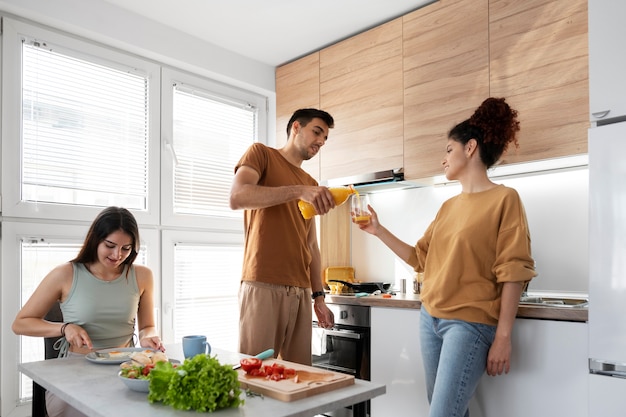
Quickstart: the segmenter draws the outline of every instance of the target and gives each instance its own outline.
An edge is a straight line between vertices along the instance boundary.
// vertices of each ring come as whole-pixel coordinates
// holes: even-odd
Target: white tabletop
[[[87,415],[97,417],[116,417],[124,415],[151,416],[182,416],[199,415],[194,411],[181,411],[160,403],[150,403],[147,399],[147,394],[129,390],[118,377],[119,366],[93,363],[81,357],[76,358],[56,359],[20,364],[19,370],[45,388]],[[245,416],[250,417],[309,417],[321,413],[339,409],[383,394],[387,391],[384,385],[356,379],[354,385],[292,402],[285,402],[266,397],[247,397],[244,391],[241,395],[246,403],[240,407],[219,410],[219,417]],[[222,364],[230,363],[236,364],[243,355],[213,348],[213,352]],[[182,350],[179,345],[167,346],[167,353],[170,358],[183,360]]]

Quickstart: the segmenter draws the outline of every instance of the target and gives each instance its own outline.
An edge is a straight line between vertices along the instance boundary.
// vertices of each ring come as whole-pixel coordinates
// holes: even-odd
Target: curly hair
[[[520,128],[517,118],[518,112],[510,107],[503,98],[496,98],[490,97],[483,101],[470,118],[460,123],[450,130],[448,137],[465,145],[471,138],[477,141],[481,161],[489,168],[497,162],[511,143],[518,149],[519,145],[516,135]]]

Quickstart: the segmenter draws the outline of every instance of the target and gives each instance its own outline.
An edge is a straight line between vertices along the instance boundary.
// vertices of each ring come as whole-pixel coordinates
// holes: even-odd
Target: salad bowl
[[[122,375],[121,370],[118,374],[118,378],[122,380],[127,387],[131,390],[135,391],[149,393],[149,388],[150,380],[148,379],[132,378],[128,378]]]

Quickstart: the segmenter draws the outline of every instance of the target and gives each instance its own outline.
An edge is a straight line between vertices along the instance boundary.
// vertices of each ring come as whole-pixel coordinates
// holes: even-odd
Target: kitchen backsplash
[[[526,210],[531,236],[532,251],[538,275],[530,284],[529,291],[547,291],[588,293],[588,168],[579,168],[574,170],[535,174],[516,178],[498,179],[493,181],[516,189],[520,195]],[[371,193],[371,204],[377,212],[381,223],[404,241],[413,245],[420,237],[433,219],[441,204],[447,199],[459,193],[462,188],[456,183],[446,185]],[[413,270],[398,258],[377,239],[353,226],[351,231],[352,249],[352,264],[355,269],[355,279],[365,281],[380,281],[393,282],[398,289],[401,278],[412,280]]]

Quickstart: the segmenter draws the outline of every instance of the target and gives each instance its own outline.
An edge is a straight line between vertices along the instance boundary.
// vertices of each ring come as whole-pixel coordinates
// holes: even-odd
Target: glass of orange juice
[[[365,194],[354,194],[351,199],[351,217],[353,222],[360,225],[364,225],[369,223],[371,219],[371,212],[368,206],[370,205],[370,200],[369,195]]]

